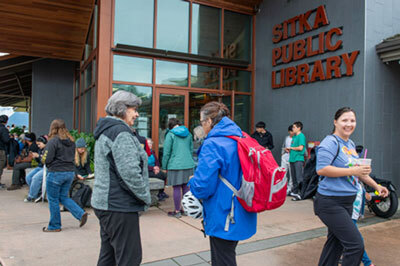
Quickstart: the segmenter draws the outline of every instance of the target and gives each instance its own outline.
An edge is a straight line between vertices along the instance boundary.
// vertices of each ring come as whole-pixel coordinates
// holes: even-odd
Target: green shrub
[[[20,127],[17,127],[13,128],[11,131],[10,129],[10,134],[18,133],[17,134],[19,137],[23,132],[24,134],[24,130]]]
[[[74,137],[75,141],[80,138],[82,138],[86,141],[88,153],[90,157],[90,166],[92,171],[94,172],[94,152],[95,140],[93,134],[91,133],[80,132],[80,133],[76,130],[72,130],[71,129],[70,134]]]

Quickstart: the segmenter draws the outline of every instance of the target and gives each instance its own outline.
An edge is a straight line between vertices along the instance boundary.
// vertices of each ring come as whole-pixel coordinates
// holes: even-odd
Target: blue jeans
[[[46,183],[47,196],[49,205],[50,215],[50,219],[48,227],[49,230],[61,229],[61,220],[59,203],[65,206],[76,219],[81,220],[84,210],[77,205],[73,200],[69,198],[68,193],[75,174],[72,172],[49,172],[47,176]]]
[[[366,250],[365,250],[362,257],[362,261],[364,265],[365,266],[369,266],[373,263],[372,262],[368,256]],[[357,226],[357,220],[353,219],[354,224]],[[360,234],[361,236],[361,233]]]
[[[29,198],[33,199],[37,198],[42,185],[43,177],[43,168],[41,167],[37,167],[31,171],[26,177],[26,181],[29,187],[29,191],[28,196]]]

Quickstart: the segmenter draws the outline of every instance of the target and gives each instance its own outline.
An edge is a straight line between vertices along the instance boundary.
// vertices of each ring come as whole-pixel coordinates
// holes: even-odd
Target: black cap
[[[7,123],[8,121],[8,116],[6,115],[0,115],[0,123]]]

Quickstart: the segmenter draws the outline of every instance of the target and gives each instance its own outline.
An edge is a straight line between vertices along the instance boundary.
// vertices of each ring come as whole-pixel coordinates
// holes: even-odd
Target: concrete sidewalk
[[[78,223],[69,213],[62,213],[63,232],[57,233],[42,233],[41,228],[47,225],[49,214],[47,203],[24,203],[23,199],[27,193],[27,186],[22,189],[15,191],[0,190],[0,257],[5,265],[96,265],[100,247],[99,227],[98,221],[91,209],[87,210],[90,214],[88,222],[83,228],[79,228]],[[261,213],[258,217],[258,223],[257,234],[247,241],[240,242],[237,249],[239,265],[316,265],[325,239],[326,231],[325,227],[313,213],[311,200],[293,202],[288,198],[285,204],[277,210]],[[141,216],[140,221],[143,252],[143,264],[148,265],[208,265],[210,259],[208,238],[204,238],[201,228],[200,221],[185,217],[178,219],[167,216],[166,212],[173,209],[172,196],[166,201],[161,203],[160,208],[153,207]],[[397,236],[400,232],[400,220],[394,219],[390,221],[375,217],[367,212],[367,218],[360,223],[368,251],[376,264],[383,265],[400,265],[393,256],[398,257],[396,246],[400,245],[400,240]],[[7,170],[1,181],[10,185],[11,172]],[[390,254],[382,259],[377,257],[384,254]],[[169,187],[166,191],[171,196],[172,192]],[[398,213],[394,218],[400,218]]]

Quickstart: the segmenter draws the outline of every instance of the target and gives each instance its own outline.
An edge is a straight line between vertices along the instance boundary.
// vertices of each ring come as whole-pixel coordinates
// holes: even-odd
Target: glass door
[[[201,144],[202,132],[203,132],[201,128],[200,121],[200,111],[203,106],[209,102],[216,101],[224,103],[232,113],[232,102],[231,104],[232,99],[231,92],[224,94],[203,93],[199,92],[189,92],[189,125],[188,129],[192,134],[194,138],[193,147],[193,156],[196,162],[197,154],[197,150]]]
[[[156,102],[155,106],[156,110],[156,114],[158,114],[158,118],[156,118],[154,122],[156,123],[154,128],[156,129],[154,143],[157,151],[158,149],[159,158],[160,162],[162,161],[163,147],[164,142],[166,134],[168,131],[168,123],[169,119],[173,118],[177,118],[181,123],[187,126],[188,117],[186,112],[184,111],[188,109],[188,92],[184,91],[177,90],[171,89],[156,89]]]

